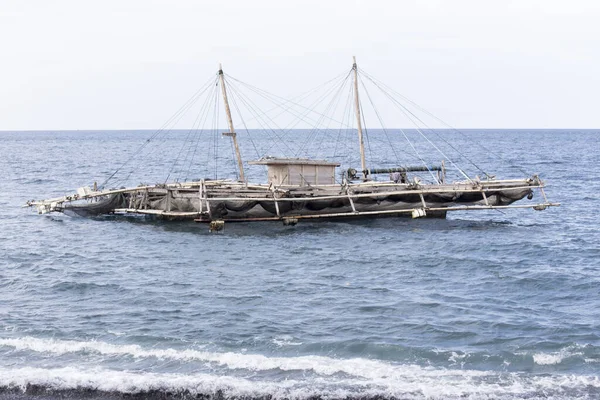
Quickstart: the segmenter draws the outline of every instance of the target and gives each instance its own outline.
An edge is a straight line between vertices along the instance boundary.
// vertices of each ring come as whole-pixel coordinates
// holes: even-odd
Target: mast
[[[355,111],[357,122],[357,126],[359,142],[360,153],[361,161],[361,169],[364,175],[364,180],[366,180],[366,166],[363,137],[361,121],[361,117],[359,100],[358,89],[358,80],[357,69],[356,58],[357,57],[353,56],[353,65],[354,77]]]
[[[232,118],[228,101],[227,93],[225,85],[223,72],[221,64],[219,64],[219,71],[218,71],[222,92],[229,128],[229,132],[223,133],[224,136],[228,136],[232,137],[234,147],[239,170],[239,181],[245,181],[244,174],[243,164],[239,147],[238,145],[236,131],[235,133]]]

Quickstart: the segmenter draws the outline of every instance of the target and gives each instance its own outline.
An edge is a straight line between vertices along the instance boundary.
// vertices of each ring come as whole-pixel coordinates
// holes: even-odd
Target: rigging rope
[[[333,105],[336,98],[346,84],[347,80],[350,75],[350,72],[336,91],[332,90],[336,88],[332,88],[331,92],[321,98],[326,99],[330,94],[334,94],[331,99],[327,105],[325,111],[321,115],[317,123],[313,128],[305,141],[299,149],[295,155],[300,155],[303,150],[308,150],[307,148],[308,144],[312,141],[317,132],[322,130],[318,128],[322,122]]]
[[[489,177],[487,173],[452,145],[438,134],[416,115],[409,109],[401,103],[395,99],[391,100],[397,103],[404,110],[409,113],[431,131],[435,133],[439,138],[447,144],[453,149],[462,157],[466,159],[474,166],[484,174]],[[418,126],[411,120],[416,127],[418,132],[429,142],[434,146],[437,150],[463,174],[469,180],[470,180],[464,171],[458,167],[455,163],[451,161],[449,157],[448,157],[435,146],[421,130],[419,130]],[[371,80],[375,86],[379,87],[376,83]],[[370,79],[369,77],[366,78]]]
[[[204,115],[202,119],[202,125],[199,124],[196,136],[196,141],[193,152],[191,156],[184,180],[187,181],[193,164],[195,159],[201,136],[204,131],[210,110],[209,106],[210,102],[209,100],[212,98],[212,92],[207,95],[204,106]],[[212,90],[217,90],[217,85],[215,84]]]
[[[181,114],[185,114],[198,99],[210,86],[215,78],[211,78],[186,101],[172,116],[141,145],[135,150],[133,154],[110,175],[98,188],[103,189],[112,178],[123,168],[152,141],[162,133],[163,133],[166,127]]]
[[[201,121],[200,119],[201,115],[205,114],[205,109],[208,110],[209,100],[212,96],[213,91],[217,89],[215,84],[211,89],[198,113],[194,122],[192,126],[189,130],[187,135],[175,160],[173,163],[164,183],[168,183],[167,182],[171,174],[174,170],[179,159],[184,150],[187,149],[186,156],[183,162],[185,164],[192,150],[193,139],[192,132],[194,132],[199,139],[200,133],[197,131]],[[191,167],[192,160],[190,161],[190,167],[188,167],[188,172]],[[191,143],[188,147],[188,140]],[[184,172],[180,168],[180,173]],[[175,180],[177,183],[179,177]],[[187,175],[186,178],[187,181]]]
[[[345,140],[350,133],[355,131],[349,110],[350,99],[354,89],[351,85],[340,120],[336,118],[341,101],[342,95],[353,69],[351,69],[304,93],[291,99],[286,99],[229,76],[223,77],[230,89],[232,102],[257,156],[261,157],[261,152],[253,139],[238,101],[243,105],[252,118],[248,121],[255,120],[270,137],[267,149],[262,155],[266,155],[278,142],[297,157],[302,154],[307,154],[311,146],[317,146],[316,154],[320,156],[325,150],[325,137],[331,133],[331,122],[339,123],[333,154],[334,159],[338,157],[338,148],[341,142],[348,150],[349,143],[354,141]],[[163,144],[175,125],[185,116],[204,94],[208,94],[196,116],[191,128],[186,133],[181,146],[170,166],[165,182],[177,171],[182,174],[187,164],[186,180],[192,168],[204,127],[212,113],[212,145],[208,147],[207,157],[213,156],[214,179],[218,179],[219,149],[219,112],[218,76],[210,79],[198,90],[120,166],[99,186],[102,190],[120,172],[145,150],[149,144],[161,138]],[[388,145],[399,163],[400,157],[381,116],[366,86],[363,76],[385,95],[416,128],[416,132],[468,180],[473,181],[445,152],[428,137],[426,130],[434,134],[449,147],[488,177],[486,172],[432,128],[412,110],[417,110],[436,120],[469,140],[464,133],[450,125],[361,69],[357,71],[361,85],[381,125]],[[284,137],[302,122],[313,125],[295,152]],[[385,142],[377,137],[370,136],[362,103],[359,99],[359,108],[370,159],[373,159],[371,138],[376,146]],[[248,90],[276,106],[264,112],[241,88]],[[158,149],[154,148],[136,160],[128,174],[117,182],[126,182],[137,168]],[[425,165],[433,178],[439,182],[404,130],[399,129],[418,159]],[[292,115],[295,119],[288,123],[282,128],[273,120],[285,113]],[[299,103],[316,94],[320,95],[307,107]],[[491,154],[503,160],[503,158],[482,145],[470,140]],[[317,112],[315,108],[322,105],[326,106],[323,112]],[[213,110],[210,114],[210,97],[214,100]],[[268,113],[273,110],[281,110],[273,117]],[[527,173],[518,166],[514,166],[522,172]],[[409,153],[403,150],[398,150],[408,155]],[[176,182],[182,177],[177,175]],[[395,96],[401,98],[404,102],[398,100]],[[204,167],[209,168],[208,161]],[[236,177],[239,171],[235,169]]]
[[[379,88],[392,102],[413,124],[420,135],[431,145],[447,160],[469,181],[472,181],[464,171],[459,167],[443,152],[423,133],[419,126],[408,114],[413,116],[418,119],[414,114],[387,92],[382,88],[374,82],[373,82],[377,88]]]
[[[234,85],[230,83],[230,88],[232,88],[232,91],[237,91],[237,95],[240,100],[247,108],[250,112],[257,116],[257,121],[264,131],[273,135],[271,138],[275,137],[290,151],[292,151],[287,142],[283,140],[279,134],[273,129],[268,126],[267,121],[264,120],[261,113],[257,112],[256,110],[260,111],[256,105],[252,101],[249,97],[242,92]],[[267,128],[264,126],[267,125]],[[280,129],[279,127],[276,128]]]
[[[388,131],[380,114],[379,111],[375,105],[366,86],[363,81],[361,76],[359,75],[361,84],[378,119],[381,125],[387,140],[387,143],[390,147],[396,158],[396,162],[399,164],[401,163],[400,158],[388,132]],[[403,153],[412,157],[415,157],[415,155],[410,153],[403,150],[398,150]]]
[[[347,133],[348,127],[351,122],[349,121],[350,117],[350,106],[349,106],[352,93],[350,89],[347,96],[346,103],[344,109],[344,113],[342,116],[342,121],[347,121],[347,123],[341,122],[337,137],[335,144],[333,156],[336,157],[337,155],[337,149],[338,145],[341,141],[340,140],[341,133],[344,126],[346,127],[344,133]],[[345,144],[348,142],[344,141],[343,143]],[[347,150],[347,144],[346,147]]]
[[[236,95],[235,91],[231,90],[231,96],[233,104],[236,109],[241,120],[245,130],[252,145],[256,153],[258,158],[260,158],[260,154],[256,145],[253,139],[252,138],[247,126],[240,109],[238,106],[236,99]],[[224,79],[226,79],[225,76]],[[229,86],[229,81],[228,84]]]
[[[215,92],[215,97],[214,126],[213,124],[214,130],[213,139],[214,147],[214,180],[218,179],[218,146],[220,137],[219,136],[219,114],[220,110],[218,98],[219,94],[217,89]]]
[[[375,84],[376,82],[398,96],[402,98],[419,110],[452,130],[453,131],[458,133],[466,140],[473,144],[477,145],[488,153],[496,157],[504,162],[508,161],[480,143],[469,138],[465,133],[449,124],[429,111],[407,97],[398,92],[383,82],[364,71],[361,72]],[[489,177],[489,175],[465,155],[455,148],[438,133],[434,129],[429,128],[439,138],[455,150],[460,155],[485,175]],[[517,165],[514,165],[519,171],[526,175],[530,174]]]
[[[279,108],[283,108],[283,104],[291,104],[290,106],[283,110],[278,114],[274,117],[277,117],[290,109],[294,105],[305,109],[306,110],[304,115],[308,114],[308,112],[314,112],[314,110],[300,104],[294,101],[296,99],[302,99],[308,97],[311,93],[315,92],[330,83],[334,81],[338,80],[346,74],[345,72],[341,74],[318,86],[291,99],[287,99],[268,92],[267,91],[248,84],[230,76],[228,77],[247,87],[255,93],[268,100],[276,106],[264,112],[264,114]],[[265,97],[268,96],[283,100],[280,104],[271,98]]]
[[[125,184],[129,179],[133,173],[137,168],[159,149],[162,147],[160,146],[156,146],[147,153],[147,154],[139,158],[137,164],[131,168],[127,176],[119,181],[120,184]],[[189,104],[189,105],[177,118],[172,124],[170,128],[161,132],[162,134],[161,144],[164,145],[169,137],[167,134],[170,134],[173,130],[173,129],[179,122],[187,113],[195,103],[195,102]]]
[[[400,128],[400,132],[402,133],[404,137],[415,153],[417,157],[423,164],[434,180],[439,183],[438,179],[433,172],[429,167],[428,163],[426,162],[417,150],[406,134],[403,129]],[[361,79],[361,82],[365,88],[366,94],[367,92],[367,96],[370,100],[370,95]],[[373,103],[372,104],[373,106],[376,111],[376,113],[379,117],[378,109],[377,111]],[[383,124],[382,122],[382,126],[384,126]]]
[[[277,108],[282,106],[277,104],[274,100],[268,97],[269,96],[279,99],[286,100],[283,104],[287,103],[291,103],[310,112],[320,115],[324,115],[320,113],[303,105],[284,98],[280,96],[275,95],[264,90],[243,82],[234,78],[230,77],[230,78],[235,80],[241,84],[247,87],[254,92],[269,101],[277,105],[276,109]],[[333,122],[339,122],[341,121],[333,120]],[[330,118],[325,115],[324,118]],[[334,81],[333,80],[327,81],[329,82]],[[313,123],[315,122],[313,119]]]

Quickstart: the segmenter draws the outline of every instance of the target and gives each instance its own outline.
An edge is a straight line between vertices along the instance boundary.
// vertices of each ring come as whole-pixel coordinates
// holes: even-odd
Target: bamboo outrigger
[[[360,171],[350,169],[344,172],[341,182],[336,182],[336,169],[340,163],[302,158],[262,158],[248,164],[268,166],[268,181],[263,184],[251,184],[246,181],[244,167],[229,104],[223,70],[219,65],[218,78],[224,103],[229,131],[223,135],[231,137],[238,171],[238,180],[216,179],[148,185],[119,189],[80,188],[75,194],[41,201],[30,201],[25,205],[36,207],[39,213],[60,212],[80,215],[131,214],[146,215],[168,220],[190,220],[210,224],[212,230],[220,230],[225,222],[280,221],[289,226],[305,219],[370,218],[382,216],[443,217],[450,211],[526,208],[541,210],[560,204],[551,202],[546,198],[543,181],[536,175],[524,179],[498,180],[486,174],[486,179],[476,178],[447,183],[445,163],[440,166],[428,166],[385,168],[368,168],[366,163],[358,88],[358,69],[354,58],[352,69],[354,77],[354,103],[361,163]],[[539,191],[543,201],[530,204],[512,205],[519,200],[533,197],[534,191]],[[416,175],[407,175],[423,171],[433,173],[436,183],[425,183]],[[372,180],[376,174],[389,174],[389,180]]]

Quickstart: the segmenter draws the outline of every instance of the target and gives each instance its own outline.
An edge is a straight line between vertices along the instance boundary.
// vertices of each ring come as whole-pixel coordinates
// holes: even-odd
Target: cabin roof
[[[265,157],[258,160],[250,161],[249,164],[254,165],[305,165],[328,166],[340,166],[340,163],[331,162],[324,160],[316,160],[304,158],[289,158],[269,157]]]

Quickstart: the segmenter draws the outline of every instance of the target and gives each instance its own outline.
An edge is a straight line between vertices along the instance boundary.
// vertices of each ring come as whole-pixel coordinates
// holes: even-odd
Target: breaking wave
[[[188,374],[121,371],[100,368],[82,369],[71,367],[49,369],[28,367],[15,369],[0,368],[0,392],[23,394],[75,394],[79,393],[94,394],[99,397],[130,395],[141,395],[145,398],[189,398],[300,399],[454,399],[571,398],[593,398],[600,395],[600,381],[598,377],[572,376],[547,376],[527,377],[516,374],[473,373],[469,371],[421,370],[408,366],[402,373],[391,376],[382,376],[376,380],[360,380],[337,377],[316,377],[309,379],[289,379],[281,381],[274,381],[254,376],[242,377],[222,376],[211,374]]]
[[[185,361],[200,361],[227,367],[225,370],[190,371],[169,373],[130,369],[118,369],[101,366],[85,366],[77,359],[67,367],[54,368],[40,367],[0,367],[0,392],[25,396],[38,395],[81,397],[83,392],[88,397],[109,398],[136,395],[146,398],[180,398],[313,399],[435,399],[592,398],[600,395],[600,380],[598,376],[547,374],[539,375],[516,373],[439,368],[397,364],[360,358],[340,359],[322,356],[270,357],[262,355],[227,352],[223,353],[194,350],[158,349],[146,349],[136,345],[120,345],[91,341],[83,342],[26,337],[17,339],[0,339],[0,347],[11,347],[16,351],[28,351],[56,356],[74,353]],[[288,372],[283,378],[280,371]]]
[[[291,357],[269,357],[258,354],[249,354],[229,352],[212,352],[189,349],[179,350],[170,348],[166,349],[146,349],[138,345],[119,345],[96,341],[77,341],[46,339],[26,337],[15,339],[0,339],[0,346],[12,347],[18,350],[26,350],[57,355],[72,353],[93,353],[108,356],[127,356],[135,358],[154,358],[162,360],[193,361],[207,362],[226,367],[233,370],[242,369],[252,371],[268,371],[272,370],[287,371],[311,371],[319,375],[328,376],[339,374],[372,380],[407,375],[437,375],[436,370],[424,369],[418,366],[397,365],[381,361],[361,358],[341,359],[315,355]],[[447,374],[461,376],[467,374],[473,376],[486,375],[478,371],[447,370]]]

